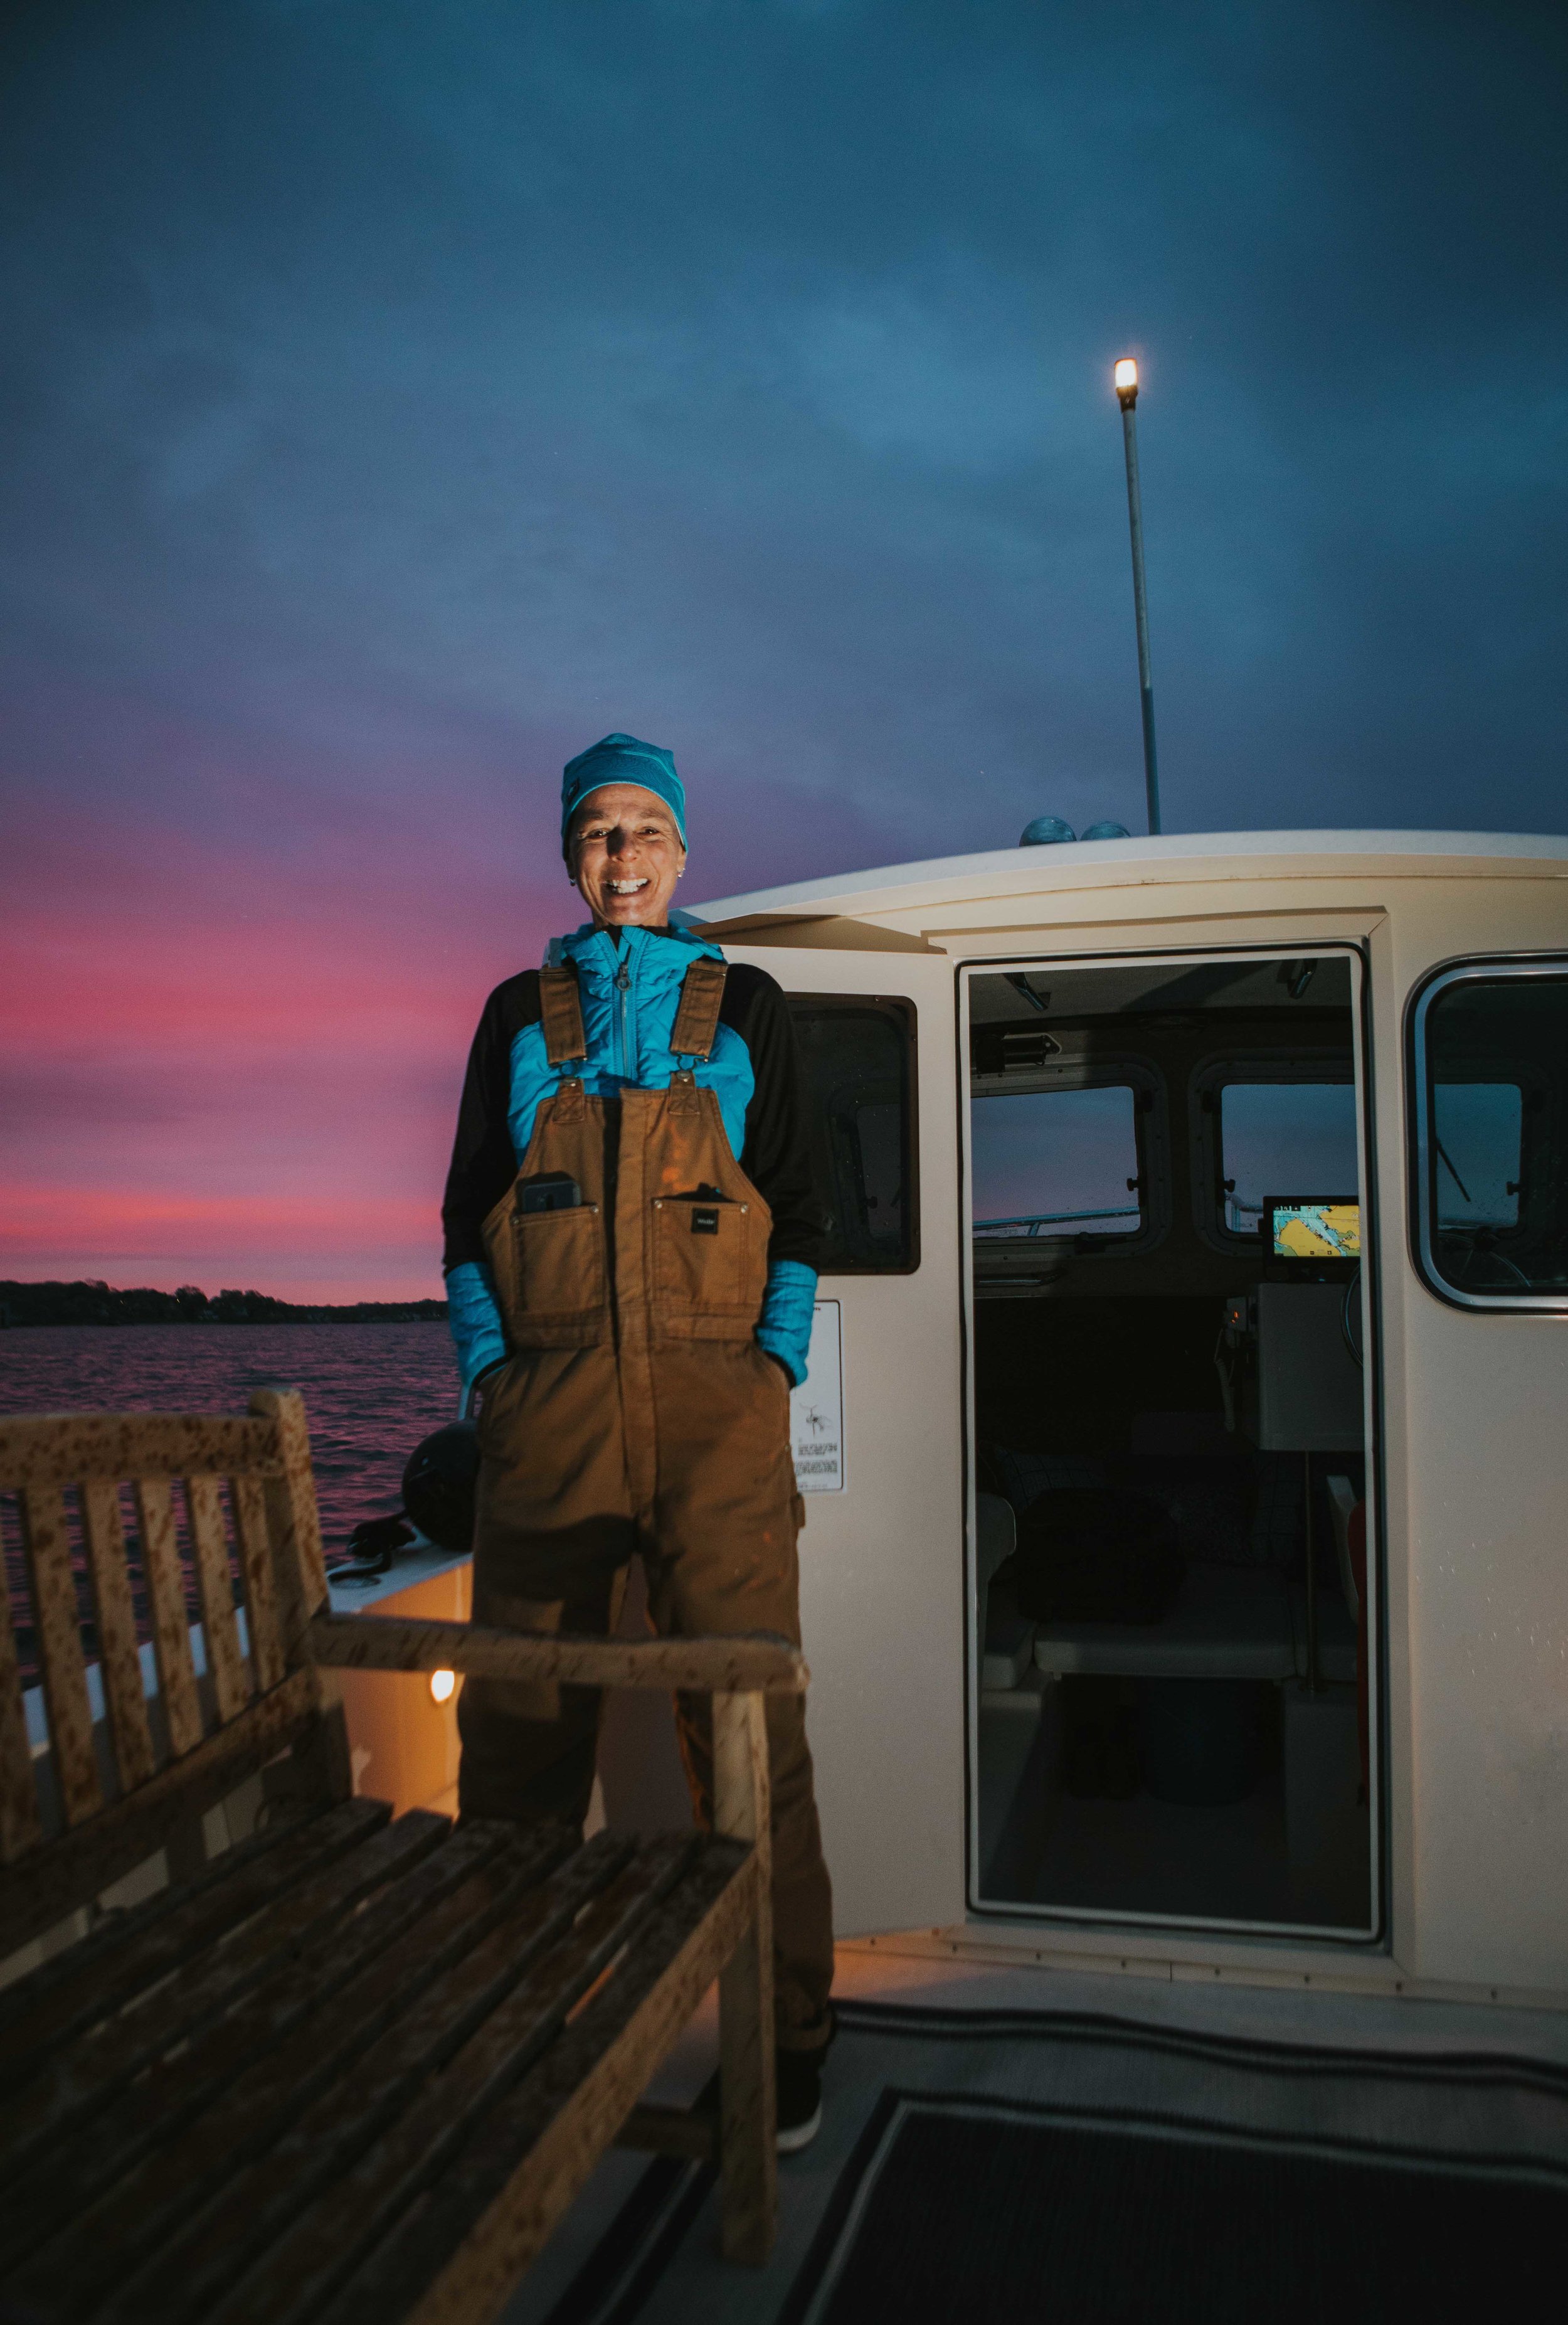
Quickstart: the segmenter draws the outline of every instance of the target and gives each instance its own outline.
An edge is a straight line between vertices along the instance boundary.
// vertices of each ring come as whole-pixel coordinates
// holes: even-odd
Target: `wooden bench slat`
[[[254,1476],[231,1477],[229,1486],[239,1550],[253,1663],[258,1685],[264,1689],[276,1684],[286,1664],[278,1618],[266,1498],[263,1481]]]
[[[42,1819],[32,1758],[28,1738],[14,1625],[4,1561],[0,1561],[0,1862],[8,1865],[37,1849],[42,1838]]]
[[[171,1757],[178,1760],[201,1741],[203,1728],[192,1654],[183,1577],[178,1552],[171,1486],[167,1478],[138,1477],[134,1483],[141,1562],[147,1589],[152,1644]]]
[[[223,1510],[217,1477],[197,1473],[185,1481],[208,1674],[212,1680],[218,1720],[226,1723],[244,1707],[251,1691],[242,1660]],[[281,1671],[262,1681],[263,1690],[275,1683]],[[260,1481],[249,1480],[252,1489],[260,1497]]]
[[[283,1468],[274,1430],[266,1420],[208,1414],[81,1413],[58,1416],[23,1416],[0,1420],[0,1490],[38,1490],[98,1478],[115,1483],[149,1476],[169,1479],[195,1473],[279,1472]]]
[[[494,2091],[521,2071],[541,2042],[548,2041],[701,1845],[694,1836],[682,1836],[641,1847],[570,1929],[557,1936],[522,1977],[470,2016],[464,2042],[405,2089],[401,2111],[388,2126],[368,2120],[354,2092],[345,2094],[346,2123],[359,2122],[348,2154],[291,2141],[286,2154],[294,2187],[330,2185],[330,2197],[296,2216],[224,2300],[216,2271],[205,2281],[211,2305],[180,2313],[218,2325],[272,2325],[317,2302],[344,2272],[352,2256],[401,2211],[411,2186],[431,2172]]]
[[[635,1935],[624,1959],[555,2045],[486,2112],[416,2208],[405,2200],[401,2218],[385,2220],[381,2240],[320,2317],[320,2325],[379,2325],[392,2313],[411,2325],[447,2325],[493,2316],[600,2159],[605,2146],[733,1948],[754,1899],[757,1863],[734,1843],[713,1842]],[[279,2311],[275,2325],[286,2325],[299,2311]],[[410,2292],[422,2286],[423,2297],[410,2306]]]
[[[155,1762],[137,1641],[134,1610],[126,1565],[125,1534],[117,1485],[97,1477],[82,1484],[79,1494],[86,1558],[91,1582],[99,1646],[99,1660],[111,1739],[122,1791],[128,1792],[154,1774]]]
[[[324,1614],[311,1621],[308,1636],[309,1653],[318,1664],[346,1668],[427,1671],[444,1668],[477,1676],[618,1688],[804,1693],[810,1677],[803,1657],[789,1642],[768,1635],[637,1641],[521,1633],[475,1625],[405,1617]]]
[[[182,1760],[166,1766],[145,1784],[83,1825],[34,1850],[0,1881],[0,1956],[51,1926],[161,1849],[179,1822],[188,1823],[226,1797],[268,1760],[311,1734],[320,1721],[318,1679],[309,1668],[293,1672],[271,1695],[254,1700],[228,1728],[217,1730]]]
[[[266,1477],[265,1509],[274,1550],[279,1593],[279,1621],[286,1649],[292,1651],[303,1636],[307,1621],[327,1600],[327,1586],[304,1402],[298,1393],[258,1389],[250,1399],[251,1413],[262,1416],[273,1433],[278,1468]]]
[[[438,1945],[444,1906],[466,1917],[484,1905],[476,1876],[502,1849],[507,1828],[474,1824],[454,1836],[324,1941],[306,1950],[274,1985],[264,1986],[161,2068],[151,2089],[134,2082],[88,2119],[65,2146],[50,2150],[0,2195],[0,2268],[11,2268],[65,2229],[66,2250],[42,2257],[42,2274],[83,2307],[157,2235],[171,2207],[187,2215],[214,2180],[228,2170],[236,2147],[271,2135],[264,2087],[334,2070],[346,2038],[339,2016],[343,1997],[367,1969],[382,1983],[402,1973],[397,1947],[414,1921],[418,1946]],[[90,2237],[78,2235],[78,2218],[93,2204]],[[354,1993],[350,2015],[364,2005]]]
[[[32,1600],[36,1641],[55,1770],[66,1824],[78,1826],[103,1805],[93,1746],[93,1727],[62,1492],[58,1487],[26,1488],[18,1495],[24,1552]]]
[[[280,1981],[253,1996],[162,2070],[151,2093],[134,2085],[17,2191],[17,2214],[30,2191],[37,2217],[4,2236],[5,2265],[37,2252],[27,2280],[84,2312],[160,2245],[167,2228],[182,2229],[234,2170],[256,2159],[291,2120],[351,2066],[400,2010],[484,1934],[521,1890],[539,1880],[572,1844],[561,1827],[526,1834],[511,1826],[475,1822],[451,1836],[350,1921],[302,1955]],[[63,2230],[57,2250],[37,2250]]]
[[[358,1842],[233,1931],[197,1964],[92,2031],[53,2061],[0,2114],[0,2155],[62,2131],[83,2111],[104,2104],[115,2089],[180,2040],[188,2040],[263,1980],[281,1975],[293,1954],[345,1917],[362,1898],[438,1842],[447,1829],[447,1820],[414,1811],[388,1826],[388,1804],[364,1801],[349,1804],[365,1813]]]
[[[182,1884],[162,1887],[134,1907],[117,1907],[103,1915],[83,1938],[43,1960],[33,1969],[0,1990],[0,2058],[4,2058],[14,2024],[49,2005],[57,1989],[82,1979],[90,1989],[106,1958],[164,1916],[180,1909],[191,1894],[229,1878],[241,1864],[277,1845],[301,1827],[303,1817],[272,1822],[233,1847]]]
[[[130,2005],[146,1988],[189,1964],[241,1922],[362,1841],[384,1820],[375,1804],[352,1802],[310,1820],[289,1823],[270,1847],[236,1853],[232,1866],[220,1857],[213,1868],[219,1877],[202,1882],[182,1895],[178,1887],[166,1894],[175,1902],[169,1910],[97,1949],[69,1977],[57,1978],[52,1989],[38,1995],[30,2013],[0,2027],[0,2064],[13,2090],[52,2052]],[[68,1965],[77,1948],[62,1958]]]
[[[300,2191],[332,2184],[418,2096],[539,1959],[558,1948],[581,1915],[584,1926],[602,1913],[604,1894],[623,1894],[635,1871],[631,1843],[603,1833],[518,1904],[356,2062],[352,2073],[305,2111],[260,2165],[226,2186],[217,2218],[197,2223],[193,2233],[161,2256],[156,2274],[136,2287],[137,2305],[126,2315],[172,2325],[181,2317],[207,2325],[254,2251],[263,2272],[301,2218]],[[235,2250],[235,2219],[244,2221],[244,2248]]]

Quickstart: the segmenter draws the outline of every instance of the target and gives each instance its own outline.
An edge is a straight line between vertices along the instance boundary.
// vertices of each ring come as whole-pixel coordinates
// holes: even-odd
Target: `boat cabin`
[[[808,1381],[793,1399],[812,1738],[841,1934],[1090,1966],[1539,1998],[1568,1988],[1568,841],[1490,836],[1314,832],[1111,839],[949,858],[727,899],[693,916],[736,958],[766,966],[790,996],[807,1061],[831,1216]]]

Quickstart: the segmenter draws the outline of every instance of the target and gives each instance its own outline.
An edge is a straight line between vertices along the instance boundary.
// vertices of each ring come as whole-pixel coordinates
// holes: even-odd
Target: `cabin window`
[[[1517,1081],[1445,1081],[1438,1079],[1433,1088],[1433,1142],[1435,1162],[1434,1214],[1440,1237],[1453,1238],[1473,1229],[1511,1230],[1518,1227],[1523,1144],[1524,1094]]]
[[[1267,1200],[1294,1194],[1354,1196],[1360,1183],[1355,1090],[1347,1079],[1272,1079],[1225,1080],[1218,1089],[1220,1205],[1222,1226],[1228,1234],[1251,1238],[1259,1233]]]
[[[787,996],[802,1055],[810,1104],[816,1180],[827,1220],[821,1265],[823,1274],[905,1274],[918,1267],[914,1005],[906,999],[797,993]]]
[[[1481,964],[1444,972],[1419,996],[1413,1016],[1416,1174],[1421,1266],[1433,1288],[1465,1305],[1568,1307],[1568,964]]]
[[[984,1241],[1137,1234],[1144,1222],[1137,1123],[1137,1093],[1127,1084],[977,1095],[972,1107],[973,1234]]]

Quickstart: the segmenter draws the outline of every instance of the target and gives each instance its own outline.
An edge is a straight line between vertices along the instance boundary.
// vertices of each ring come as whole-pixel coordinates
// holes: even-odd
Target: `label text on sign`
[[[816,1302],[807,1382],[791,1394],[791,1440],[798,1489],[804,1495],[844,1489],[844,1460],[840,1304],[835,1299]]]

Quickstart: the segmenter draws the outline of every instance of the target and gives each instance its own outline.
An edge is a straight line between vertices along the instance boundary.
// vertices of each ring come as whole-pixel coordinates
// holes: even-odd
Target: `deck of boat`
[[[1141,2031],[1267,2048],[1420,2064],[1464,2055],[1537,2062],[1562,2083],[1563,2170],[1568,2174],[1568,2013],[1307,1989],[1299,1979],[1292,1984],[1205,1983],[1166,1976],[1097,1975],[1041,1968],[1008,1968],[899,1950],[899,1939],[840,1944],[835,1999],[851,2006],[895,2005],[931,2013],[933,2042],[924,2059],[918,2032],[908,2025],[899,2081],[963,2080],[961,2019],[972,2019],[977,2042],[1000,2059],[1017,2046],[1019,2022],[1036,2017],[1137,2034]],[[859,2026],[832,2053],[825,2082],[825,2127],[811,2148],[782,2164],[779,2245],[766,2270],[739,2275],[716,2259],[708,2217],[715,2200],[669,2164],[650,2186],[647,2159],[621,2152],[607,2158],[504,2313],[503,2325],[590,2325],[634,2317],[648,2325],[768,2325],[796,2282],[835,2188],[866,2126],[882,2064],[850,2057]],[[717,2064],[716,2017],[711,1997],[662,2075],[656,2095],[685,2103],[701,2089]],[[640,2246],[623,2248],[629,2204],[641,2183],[645,2191]],[[1213,2104],[1202,2063],[1191,2066],[1194,2107]],[[1301,2103],[1304,2122],[1318,2104],[1305,2078]]]

